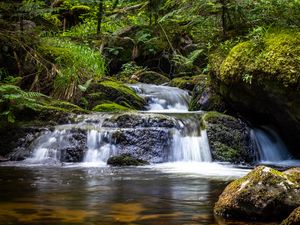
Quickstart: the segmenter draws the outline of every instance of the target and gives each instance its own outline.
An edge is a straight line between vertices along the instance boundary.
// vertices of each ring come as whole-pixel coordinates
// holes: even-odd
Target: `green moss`
[[[283,84],[284,87],[299,87],[298,81],[300,78],[300,32],[295,30],[289,31],[284,30],[279,32],[272,32],[268,33],[264,36],[259,44],[254,40],[250,40],[239,44],[234,47],[221,65],[218,75],[221,80],[227,83],[230,83],[243,81],[250,84],[255,83],[259,84],[266,80],[271,80]]]
[[[211,112],[206,112],[202,117],[202,121],[205,123],[212,123],[212,124],[217,122],[221,120],[219,119],[224,119],[233,121],[236,120],[234,117],[221,113],[214,111],[209,111]]]
[[[163,84],[169,82],[169,79],[165,76],[156,72],[152,71],[145,71],[137,75],[138,77],[139,82],[150,84],[154,84],[158,85]]]
[[[124,107],[140,110],[143,109],[144,105],[146,104],[145,100],[140,97],[129,87],[121,83],[111,79],[109,80],[105,80],[91,86],[85,94],[84,98],[85,97],[88,102],[88,108],[91,109],[100,104],[109,103],[115,103]]]
[[[86,13],[90,11],[92,9],[88,6],[84,5],[75,5],[77,6],[73,6],[71,9],[71,11],[81,12],[82,13]]]
[[[172,79],[170,83],[170,86],[177,87],[182,89],[186,89],[192,91],[197,84],[203,80],[203,77],[208,77],[205,75],[201,75],[197,76],[189,77],[188,76],[176,78]]]
[[[98,105],[93,108],[93,111],[100,112],[118,112],[131,110],[130,108],[126,107],[123,106],[115,103],[104,103],[99,105]]]
[[[220,142],[215,142],[217,143],[214,143],[215,154],[218,156],[218,160],[226,162],[230,162],[234,161],[235,158],[239,157],[239,151],[236,149],[230,147]]]

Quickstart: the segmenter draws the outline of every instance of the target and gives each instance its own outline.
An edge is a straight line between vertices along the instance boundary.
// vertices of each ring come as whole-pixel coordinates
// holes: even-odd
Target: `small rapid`
[[[137,84],[130,85],[138,94],[148,102],[147,111],[152,112],[188,112],[188,105],[190,97],[187,91],[174,87],[166,86],[162,86],[147,84],[139,83]]]

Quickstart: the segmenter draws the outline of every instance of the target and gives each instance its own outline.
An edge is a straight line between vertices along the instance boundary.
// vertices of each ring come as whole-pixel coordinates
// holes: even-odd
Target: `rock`
[[[142,128],[153,127],[168,128],[172,128],[176,126],[176,121],[172,118],[164,115],[156,114],[142,114],[127,113],[123,114],[120,114],[106,119],[103,123],[103,127],[125,128],[138,128],[138,127]]]
[[[115,103],[124,107],[132,109],[142,110],[146,104],[145,100],[140,97],[129,87],[119,82],[112,80],[104,80],[104,81],[91,85],[84,97],[87,100],[88,108],[91,109],[98,105],[102,104],[106,104]]]
[[[224,101],[221,96],[217,93],[216,92],[214,87],[213,87],[209,77],[206,75],[200,75],[195,79],[195,83],[194,86],[192,90],[192,98],[189,105],[189,110],[194,111],[202,110],[207,111],[215,111],[224,112],[226,109],[226,105]]]
[[[171,148],[172,142],[172,134],[167,129],[159,128],[151,128],[141,129],[136,128],[132,129],[123,129],[113,133],[112,137],[115,141],[115,144],[119,150],[117,151],[122,154],[131,154],[132,156],[151,163],[159,163],[167,161],[169,149]]]
[[[102,127],[117,128],[113,131],[112,138],[117,148],[119,154],[129,154],[132,156],[145,161],[153,163],[165,162],[167,160],[169,149],[171,148],[172,140],[172,128],[176,128],[176,121],[172,118],[164,115],[142,114],[131,114],[127,114],[115,115],[111,117],[106,119],[103,123]]]
[[[167,77],[163,75],[153,71],[144,71],[136,76],[138,76],[138,81],[142,83],[151,84],[160,85],[166,83],[170,81]]]
[[[177,87],[181,89],[185,89],[191,91],[193,91],[194,87],[198,84],[197,83],[201,81],[203,76],[207,77],[204,75],[200,75],[198,76],[188,77],[188,76],[176,78],[172,79],[170,83],[170,86]]]
[[[234,163],[252,163],[256,160],[256,156],[257,148],[251,141],[250,128],[241,120],[228,115],[223,114],[216,112],[206,112],[202,117],[202,122],[207,131],[212,157],[214,161],[224,161]]]
[[[293,30],[283,30],[279,32],[269,32],[259,39],[255,39],[240,43],[231,49],[227,56],[223,56],[222,53],[216,53],[210,57],[211,73],[212,79],[216,86],[218,91],[234,111],[240,112],[245,117],[257,123],[271,123],[277,127],[281,132],[282,137],[296,156],[300,156],[299,145],[300,121],[300,66],[299,62],[300,50],[300,32]]]
[[[215,205],[214,210],[215,214],[228,218],[256,220],[281,220],[289,215],[294,209],[300,205],[300,183],[293,179],[292,179],[284,173],[264,166],[259,166],[245,176],[230,183],[219,197],[219,199]]]
[[[281,225],[299,225],[300,223],[300,207],[296,208],[284,221],[282,221]]]
[[[139,166],[146,165],[149,163],[145,161],[134,157],[129,154],[121,154],[121,155],[110,157],[107,162],[108,165],[115,166]]]

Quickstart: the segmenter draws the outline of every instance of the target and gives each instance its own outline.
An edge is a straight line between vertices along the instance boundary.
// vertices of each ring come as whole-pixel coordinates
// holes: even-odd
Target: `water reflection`
[[[149,168],[112,168],[56,167],[0,167],[1,184],[0,189],[0,224],[60,224],[64,225],[75,224],[144,224],[227,224],[226,220],[217,222],[212,214],[212,207],[217,197],[226,185],[228,181],[214,180],[192,176],[176,175],[169,173],[165,173]]]

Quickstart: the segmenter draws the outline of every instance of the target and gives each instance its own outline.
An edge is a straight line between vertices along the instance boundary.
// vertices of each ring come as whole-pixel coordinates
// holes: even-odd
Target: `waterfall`
[[[211,155],[208,140],[206,131],[202,130],[199,136],[184,136],[178,131],[176,131],[173,137],[173,143],[172,150],[170,158],[171,161],[185,161],[206,162],[212,162]]]
[[[275,131],[267,127],[262,127],[261,129],[257,128],[253,129],[252,132],[252,136],[254,141],[258,148],[259,152],[259,158],[261,162],[266,162],[277,163],[286,160],[290,159],[291,157],[287,148],[284,143],[279,136]]]
[[[188,105],[190,97],[187,91],[174,87],[166,86],[162,86],[147,84],[137,83],[139,84],[130,85],[141,97],[145,99],[148,103],[147,111],[154,112],[183,112],[188,111]]]
[[[89,130],[87,136],[87,149],[88,147],[87,153],[86,153],[84,158],[84,162],[99,162],[106,163],[109,157],[116,154],[116,149],[112,142],[111,134],[108,132],[100,132],[96,130]],[[108,143],[103,139],[109,139]]]

